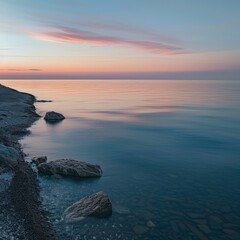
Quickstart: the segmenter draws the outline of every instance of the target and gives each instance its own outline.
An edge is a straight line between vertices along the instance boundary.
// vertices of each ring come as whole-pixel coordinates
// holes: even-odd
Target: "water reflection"
[[[239,239],[240,205],[239,173],[240,135],[239,121],[240,117],[240,83],[229,81],[13,81],[5,83],[21,90],[31,92],[40,99],[53,99],[52,103],[37,103],[36,105],[41,115],[51,110],[63,113],[67,118],[58,125],[49,125],[41,118],[31,129],[33,134],[22,141],[24,147],[29,156],[47,155],[50,160],[61,158],[70,158],[83,160],[101,165],[104,173],[102,178],[97,181],[81,181],[44,177],[40,179],[44,205],[50,212],[52,221],[63,239],[127,239],[224,239]],[[61,216],[65,208],[86,195],[100,190],[108,192],[113,203],[114,213],[110,219],[89,219],[79,224],[67,225],[62,221]],[[150,227],[149,221],[155,225]]]

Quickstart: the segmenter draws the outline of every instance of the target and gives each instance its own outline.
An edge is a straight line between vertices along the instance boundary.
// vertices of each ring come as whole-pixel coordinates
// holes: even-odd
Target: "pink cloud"
[[[32,72],[38,72],[43,70],[36,68],[24,69],[10,68],[8,69],[0,69],[1,70],[7,71],[5,70],[12,72],[29,72],[27,71]]]
[[[33,33],[33,36],[39,39],[47,41],[51,41],[69,44],[74,43],[86,43],[91,44],[108,45],[106,44],[115,45],[133,46],[141,49],[146,50],[156,54],[169,55],[181,54],[185,54],[187,52],[182,48],[178,47],[168,44],[155,41],[143,40],[131,40],[115,37],[100,35],[92,32],[71,28],[59,26],[49,26],[48,31]]]
[[[129,34],[145,35],[146,36],[152,37],[161,41],[177,44],[175,43],[179,42],[175,39],[164,35],[161,35],[153,31],[149,30],[147,30],[138,26],[133,26],[128,24],[118,23],[107,23],[87,22],[75,22],[74,24],[79,27],[85,27],[89,29],[109,31],[114,32],[125,32]]]

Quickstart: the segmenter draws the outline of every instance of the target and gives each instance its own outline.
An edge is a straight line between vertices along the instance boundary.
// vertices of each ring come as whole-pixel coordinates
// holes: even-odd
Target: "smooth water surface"
[[[49,160],[64,158],[78,159],[101,165],[104,173],[100,179],[78,181],[74,179],[54,179],[50,177],[41,177],[40,181],[44,206],[48,211],[61,239],[124,239],[203,240],[240,239],[240,85],[240,81],[139,81],[65,80],[40,80],[24,81],[17,80],[0,82],[16,89],[34,94],[39,99],[54,100],[50,103],[36,103],[37,110],[42,116],[49,110],[59,111],[67,117],[59,124],[49,125],[42,118],[31,127],[32,134],[21,141],[28,157],[47,155]],[[112,201],[114,212],[110,219],[86,219],[76,224],[65,224],[61,217],[65,208],[87,195],[101,190],[107,191]]]

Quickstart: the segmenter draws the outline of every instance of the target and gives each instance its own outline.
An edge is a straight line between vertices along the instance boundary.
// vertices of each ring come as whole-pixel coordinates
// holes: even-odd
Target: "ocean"
[[[66,119],[58,124],[47,124],[42,117],[30,128],[31,134],[20,141],[28,160],[35,156],[47,156],[49,160],[68,158],[99,164],[103,170],[103,175],[100,179],[80,180],[63,178],[39,177],[43,207],[47,210],[60,239],[87,239],[110,240],[114,239],[173,240],[225,240],[240,239],[240,81],[174,80],[0,80],[2,84],[34,95],[40,100],[52,100],[53,102],[35,104],[38,113],[44,117],[45,111],[56,111],[65,115]],[[62,213],[69,206],[83,197],[101,190],[107,192],[113,204],[113,215],[106,219],[88,218],[74,224],[66,224],[62,219]]]

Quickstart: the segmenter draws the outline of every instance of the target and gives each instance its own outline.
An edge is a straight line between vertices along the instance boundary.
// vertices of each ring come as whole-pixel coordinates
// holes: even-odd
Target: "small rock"
[[[47,112],[44,118],[45,120],[51,122],[55,122],[60,121],[65,119],[65,117],[60,113],[56,113],[58,112],[50,111],[52,112]]]
[[[42,156],[38,157],[34,157],[31,159],[33,163],[37,164],[35,165],[39,165],[39,164],[47,162],[47,156]]]
[[[154,228],[156,226],[150,219],[147,223],[147,226],[150,228]]]
[[[106,193],[101,191],[92,195],[85,197],[71,206],[66,209],[63,214],[63,218],[64,218],[66,222],[74,222],[82,220],[85,217],[107,217],[111,216],[112,212],[112,205]]]
[[[114,209],[114,211],[118,213],[119,214],[130,214],[130,210],[124,207],[120,206],[115,206]]]

